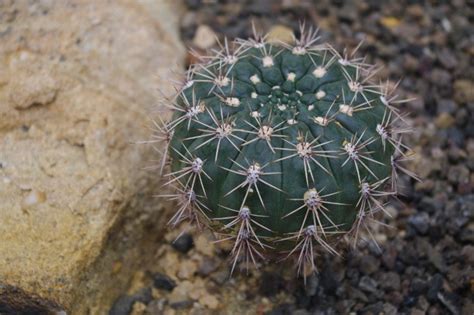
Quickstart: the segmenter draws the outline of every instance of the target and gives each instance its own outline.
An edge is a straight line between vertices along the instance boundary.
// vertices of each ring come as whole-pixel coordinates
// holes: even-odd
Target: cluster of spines
[[[330,201],[329,197],[343,192],[325,192],[323,188],[318,191],[313,184],[315,180],[311,167],[312,163],[330,175],[330,173],[315,157],[344,158],[343,166],[350,163],[355,167],[360,185],[356,219],[350,232],[353,245],[357,243],[363,229],[371,235],[370,228],[373,222],[378,222],[376,214],[382,212],[388,214],[382,199],[396,194],[398,175],[399,171],[417,179],[416,175],[401,165],[409,158],[406,146],[401,143],[401,136],[410,129],[397,126],[396,122],[404,122],[403,117],[395,106],[409,100],[399,100],[388,83],[373,84],[373,78],[378,69],[366,63],[364,58],[354,58],[360,44],[353,52],[340,54],[328,44],[317,44],[317,30],[307,29],[302,25],[300,38],[294,38],[294,45],[281,43],[279,51],[276,45],[268,45],[265,37],[254,32],[254,37],[247,40],[238,39],[230,44],[226,38],[220,49],[212,51],[213,55],[201,57],[202,63],[190,67],[186,74],[186,79],[177,90],[177,96],[164,102],[165,106],[180,114],[167,123],[155,123],[157,134],[151,142],[164,142],[164,150],[159,167],[161,172],[168,161],[168,154],[171,150],[176,153],[184,167],[179,170],[165,174],[166,184],[174,187],[174,193],[161,196],[177,201],[178,209],[169,222],[173,227],[187,220],[201,228],[205,226],[213,229],[220,221],[218,234],[226,235],[222,240],[234,240],[234,245],[231,251],[233,271],[239,259],[256,265],[258,259],[264,259],[263,252],[271,247],[264,237],[257,234],[255,228],[273,232],[255,219],[262,215],[253,214],[245,202],[249,192],[256,192],[263,208],[265,207],[259,188],[262,184],[277,190],[282,190],[265,180],[265,176],[275,174],[264,169],[268,166],[247,160],[244,166],[232,160],[239,170],[225,169],[242,177],[242,181],[225,194],[231,195],[235,190],[243,188],[246,192],[239,209],[232,209],[221,206],[231,212],[231,216],[210,219],[207,214],[213,211],[202,201],[206,196],[206,188],[202,180],[203,175],[213,181],[203,169],[203,164],[209,162],[191,153],[183,142],[184,154],[169,145],[177,126],[186,125],[188,130],[192,122],[199,124],[201,134],[187,138],[183,141],[201,138],[205,139],[198,148],[212,142],[217,141],[217,149],[214,156],[214,163],[218,160],[220,143],[227,140],[238,152],[243,147],[257,140],[263,140],[272,152],[281,151],[283,156],[273,162],[297,157],[303,159],[306,182],[308,189],[301,198],[291,200],[301,202],[301,206],[288,212],[283,218],[289,217],[298,212],[304,212],[304,219],[299,230],[275,241],[278,242],[294,242],[294,247],[288,251],[288,257],[297,255],[298,273],[304,273],[305,269],[315,270],[314,257],[314,246],[321,247],[334,254],[338,253],[327,241],[327,234],[339,234],[338,227],[327,214],[329,204],[343,204]],[[308,140],[305,134],[299,133],[296,143],[286,140],[280,132],[295,123],[295,117],[272,126],[271,112],[263,121],[257,112],[251,111],[249,118],[242,121],[251,129],[238,128],[235,119],[227,117],[223,112],[222,106],[239,107],[241,100],[234,95],[234,79],[229,75],[234,65],[242,58],[249,56],[248,51],[254,47],[262,54],[258,57],[264,69],[273,67],[276,56],[286,49],[297,55],[308,55],[313,62],[314,68],[312,74],[317,78],[323,78],[335,62],[341,64],[348,87],[353,93],[352,99],[347,99],[343,87],[323,116],[313,116],[313,122],[321,126],[326,126],[335,120],[335,116],[339,114],[350,116],[357,112],[371,109],[371,101],[365,94],[369,92],[377,94],[385,107],[383,119],[376,129],[384,148],[388,142],[396,149],[391,158],[392,175],[371,184],[361,177],[360,169],[364,169],[375,178],[377,177],[370,167],[371,163],[382,164],[369,156],[371,152],[366,149],[376,138],[363,139],[365,131],[342,144],[339,150],[325,150],[324,146],[332,141],[319,143],[319,138]],[[191,88],[199,81],[212,84],[208,94],[218,97],[222,104],[218,116],[201,101],[193,91],[190,97],[184,91]],[[279,137],[291,147],[274,147],[270,141],[275,137]],[[209,123],[201,121],[198,116],[205,112],[211,119]],[[253,84],[258,84],[261,80],[257,74],[249,78]],[[311,56],[323,56],[323,63],[317,64]],[[325,91],[316,92],[316,99],[325,98]],[[391,191],[387,192],[383,189],[391,178]],[[351,76],[345,67],[352,67],[355,71],[355,76]],[[330,223],[331,227],[323,226],[322,216]],[[365,100],[361,104],[354,104],[360,95]],[[294,74],[290,73],[286,79],[294,81]],[[196,193],[196,184],[203,195]],[[224,88],[231,92],[224,92]]]

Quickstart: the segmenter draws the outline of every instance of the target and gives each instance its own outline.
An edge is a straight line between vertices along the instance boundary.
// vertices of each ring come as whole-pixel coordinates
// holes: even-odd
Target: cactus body
[[[227,44],[201,64],[195,65],[188,71],[187,79],[173,103],[174,117],[164,127],[167,133],[171,170],[167,183],[177,188],[173,198],[178,200],[179,209],[169,223],[175,225],[186,219],[209,227],[235,241],[233,250],[234,264],[241,257],[254,262],[269,252],[285,251],[299,254],[299,267],[314,266],[314,246],[336,253],[330,243],[331,237],[351,233],[353,241],[358,238],[360,229],[367,226],[377,212],[385,212],[382,197],[395,193],[384,190],[391,179],[396,180],[396,171],[403,156],[400,137],[404,130],[396,125],[401,120],[388,90],[371,80],[375,68],[363,63],[362,59],[353,59],[339,54],[327,44],[316,44],[316,33],[310,30],[292,45],[266,43],[263,36],[244,41],[237,40],[232,51]]]

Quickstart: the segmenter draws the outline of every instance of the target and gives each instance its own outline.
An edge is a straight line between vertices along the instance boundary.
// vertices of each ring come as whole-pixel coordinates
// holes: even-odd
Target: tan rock
[[[462,103],[474,102],[474,82],[470,80],[456,80],[454,83],[454,98],[457,102]]]
[[[445,129],[453,126],[455,122],[455,118],[453,117],[448,113],[443,112],[436,117],[435,121],[435,125],[439,128]]]
[[[182,63],[184,52],[177,35],[180,8],[173,0],[160,1],[146,0],[137,2],[125,0],[106,2],[92,0],[62,1],[34,1],[18,0],[0,4],[0,12],[15,12],[8,19],[0,19],[0,30],[11,29],[1,35],[0,58],[0,309],[13,313],[40,313],[63,310],[70,314],[104,314],[118,294],[124,292],[134,270],[152,263],[156,247],[156,236],[164,226],[163,207],[153,197],[160,177],[143,169],[155,156],[151,147],[134,145],[130,142],[149,138],[148,115],[156,101],[156,87],[167,93],[171,91],[169,76],[171,65],[177,69]]]
[[[197,47],[201,49],[208,49],[212,47],[216,42],[216,35],[212,29],[209,26],[205,25],[200,25],[196,31],[196,33],[193,39],[193,44]]]
[[[147,306],[144,303],[140,302],[136,302],[133,304],[132,313],[131,311],[130,315],[140,315],[144,314]]]
[[[282,25],[276,25],[272,27],[268,33],[267,41],[270,43],[279,43],[283,42],[284,43],[291,44],[294,42],[293,31],[292,29],[286,26]]]
[[[206,293],[208,294],[204,294],[199,300],[199,303],[202,305],[207,307],[211,309],[217,309],[219,306],[219,302],[217,298],[213,295]]]

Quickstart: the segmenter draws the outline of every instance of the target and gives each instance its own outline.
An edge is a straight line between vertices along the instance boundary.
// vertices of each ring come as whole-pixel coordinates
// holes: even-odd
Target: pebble
[[[372,274],[378,270],[380,266],[380,260],[371,255],[363,255],[359,263],[359,270],[363,273],[367,275],[371,275]]]
[[[185,254],[186,253],[191,249],[194,247],[193,237],[189,234],[188,233],[184,233],[178,238],[172,242],[172,246],[178,251]]]
[[[192,292],[193,288],[193,283],[187,280],[183,281],[179,282],[177,286],[173,289],[171,293],[168,297],[168,300],[170,304],[173,308],[186,308],[192,305],[193,302],[190,300],[189,295]]]
[[[377,290],[377,283],[375,280],[368,276],[362,276],[359,282],[359,288],[364,291],[370,293],[375,293]]]
[[[282,42],[285,43],[290,44],[294,42],[293,34],[293,30],[290,28],[284,25],[275,25],[269,31],[267,40],[271,43],[278,43]]]
[[[171,291],[176,287],[176,283],[171,278],[164,274],[160,273],[155,273],[153,276],[153,283],[154,287],[158,289],[162,289],[167,291]]]
[[[420,212],[413,215],[408,218],[408,223],[416,229],[421,235],[425,235],[428,231],[430,226],[430,219],[428,213],[424,212]]]
[[[216,35],[214,31],[209,26],[205,25],[200,25],[197,29],[193,39],[193,45],[201,49],[208,49],[212,47],[216,44]]]
[[[396,291],[400,290],[401,286],[401,282],[400,277],[396,272],[385,272],[378,278],[378,283],[380,283],[380,287],[387,291],[392,291],[392,290]]]
[[[197,251],[205,255],[210,257],[214,255],[215,247],[214,242],[213,244],[211,239],[210,241],[210,236],[207,234],[205,234],[204,233],[197,236],[194,243]]]
[[[199,298],[199,303],[213,310],[217,309],[219,306],[219,302],[217,298],[213,295],[209,294],[206,294]]]
[[[179,269],[177,275],[180,279],[191,279],[196,272],[198,268],[197,263],[191,259],[187,259],[180,263]]]
[[[474,82],[469,80],[456,80],[453,85],[454,89],[454,100],[462,104],[470,102],[474,102]]]
[[[456,122],[454,117],[448,113],[447,112],[443,112],[437,116],[435,120],[435,125],[439,128],[446,129],[452,127],[455,123]]]
[[[133,304],[132,311],[131,310],[130,315],[140,315],[144,314],[145,311],[147,307],[148,306],[141,302],[136,302]]]

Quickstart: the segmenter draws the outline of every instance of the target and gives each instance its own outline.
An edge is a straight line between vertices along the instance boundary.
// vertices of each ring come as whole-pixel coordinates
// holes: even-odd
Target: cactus
[[[407,147],[401,143],[401,136],[410,130],[403,126],[404,120],[396,106],[407,100],[398,100],[388,83],[376,83],[373,78],[378,69],[353,56],[356,52],[340,54],[330,45],[318,43],[317,30],[302,28],[300,38],[294,38],[294,44],[268,43],[265,36],[256,35],[248,40],[225,41],[211,56],[202,57],[202,62],[191,66],[175,97],[164,102],[173,112],[172,120],[159,126],[167,145],[165,157],[172,170],[166,175],[166,186],[173,186],[174,192],[165,196],[177,201],[178,209],[168,224],[175,226],[186,220],[211,229],[234,243],[231,253],[233,271],[238,261],[256,264],[258,260],[274,257],[276,253],[284,253],[285,257],[296,256],[298,273],[316,269],[315,256],[318,251],[324,250],[337,255],[333,242],[346,238],[354,245],[372,225],[383,214],[390,215],[385,208],[385,198],[396,193],[398,171],[416,176],[401,165],[407,157]]]

